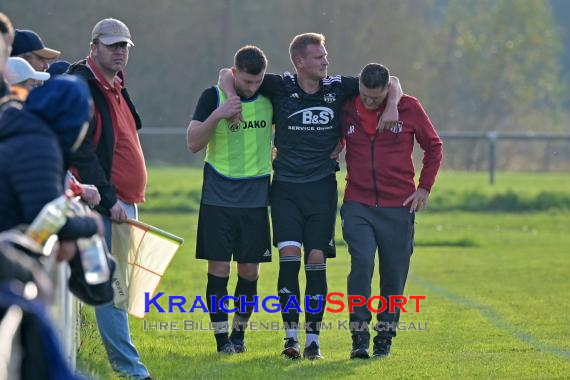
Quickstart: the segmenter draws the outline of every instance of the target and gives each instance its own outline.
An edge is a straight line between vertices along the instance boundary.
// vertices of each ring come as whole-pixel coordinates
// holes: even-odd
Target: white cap
[[[8,59],[4,73],[4,76],[7,82],[11,85],[17,84],[25,81],[29,79],[44,81],[50,79],[50,74],[46,72],[41,72],[35,71],[33,67],[24,59],[19,57],[12,57]]]

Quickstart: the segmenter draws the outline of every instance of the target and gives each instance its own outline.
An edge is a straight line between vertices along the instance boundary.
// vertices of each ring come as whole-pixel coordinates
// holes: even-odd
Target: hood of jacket
[[[92,102],[88,87],[82,79],[68,75],[63,75],[46,82],[41,86],[33,90],[29,95],[24,105],[24,110],[43,120],[48,127],[57,137],[63,152],[66,155],[72,152],[72,147],[76,147],[83,138],[86,131],[86,127],[85,123],[89,121],[92,107]]]

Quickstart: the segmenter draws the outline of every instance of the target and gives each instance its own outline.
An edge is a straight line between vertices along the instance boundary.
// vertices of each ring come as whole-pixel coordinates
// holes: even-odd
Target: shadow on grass
[[[477,247],[480,245],[473,240],[466,238],[460,239],[450,239],[428,240],[417,240],[413,243],[415,247]],[[335,244],[337,248],[347,246],[346,242],[341,239],[335,239]]]
[[[250,352],[243,354],[227,355],[223,356],[214,352],[206,354],[195,354],[188,356],[177,354],[169,354],[157,359],[170,362],[170,368],[177,369],[171,372],[166,370],[154,372],[152,375],[162,379],[179,378],[208,379],[225,377],[235,379],[293,379],[338,378],[341,373],[343,378],[357,376],[358,369],[364,366],[369,366],[376,359],[364,360],[333,360],[327,359],[316,361],[286,359],[277,352],[260,354]]]
[[[150,214],[148,213],[161,214],[198,214],[198,206],[189,205],[185,204],[179,204],[181,205],[163,206],[158,207],[148,206],[142,206],[139,208],[140,212]]]
[[[473,240],[466,238],[462,238],[464,239],[433,240],[428,241],[424,240],[418,240],[414,242],[414,247],[476,247],[480,246]]]

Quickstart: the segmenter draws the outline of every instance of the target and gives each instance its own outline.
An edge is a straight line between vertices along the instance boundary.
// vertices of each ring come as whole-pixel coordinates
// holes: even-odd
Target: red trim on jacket
[[[375,119],[359,117],[356,105],[357,98],[350,99],[344,104],[341,114],[341,133],[346,145],[347,183],[344,197],[344,201],[354,201],[372,206],[383,207],[403,207],[403,201],[417,189],[414,182],[415,171],[412,158],[415,139],[424,151],[423,165],[420,176],[419,187],[431,192],[443,155],[442,143],[420,102],[414,97],[403,95],[398,106],[402,130],[382,130],[371,136],[366,133],[366,129],[370,130],[372,126],[363,127],[362,122],[372,123]]]

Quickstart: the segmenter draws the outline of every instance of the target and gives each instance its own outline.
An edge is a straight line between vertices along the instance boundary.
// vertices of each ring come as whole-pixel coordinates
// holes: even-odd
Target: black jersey
[[[266,74],[260,89],[261,93],[269,97],[273,105],[275,132],[274,144],[277,149],[277,156],[273,162],[274,178],[281,181],[302,183],[317,181],[333,173],[337,167],[337,160],[331,160],[329,156],[339,142],[339,119],[340,109],[344,101],[348,98],[358,94],[358,79],[354,77],[337,76],[324,78],[319,89],[315,94],[307,94],[299,86],[297,82],[297,76],[286,72],[283,76],[271,74]]]

